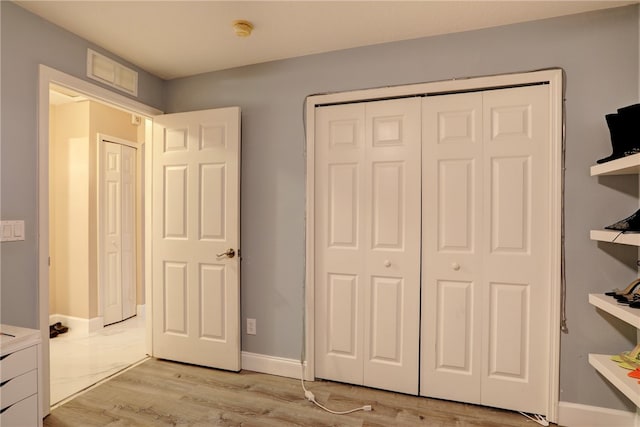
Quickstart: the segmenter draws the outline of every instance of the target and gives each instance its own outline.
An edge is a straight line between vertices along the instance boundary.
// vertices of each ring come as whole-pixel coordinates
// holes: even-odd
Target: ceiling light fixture
[[[248,37],[251,35],[253,28],[253,24],[247,21],[243,20],[235,20],[232,25],[234,29],[235,33],[238,37]]]

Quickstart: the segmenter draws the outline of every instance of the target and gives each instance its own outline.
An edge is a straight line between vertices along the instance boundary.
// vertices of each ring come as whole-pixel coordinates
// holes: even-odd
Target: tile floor
[[[145,343],[145,322],[143,316],[137,316],[122,322],[108,326],[99,331],[88,334],[70,331],[50,340],[50,401],[52,406],[107,377],[112,375],[147,357]]]

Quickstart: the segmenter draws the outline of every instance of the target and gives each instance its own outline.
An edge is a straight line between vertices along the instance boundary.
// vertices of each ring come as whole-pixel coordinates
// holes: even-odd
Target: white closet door
[[[364,197],[363,215],[367,230],[364,236],[367,285],[364,289],[364,315],[365,319],[364,340],[364,371],[365,385],[417,395],[419,380],[418,370],[419,352],[420,295],[421,166],[421,151],[420,98],[412,98],[400,100],[366,103],[366,133]]]
[[[364,140],[365,111],[363,104],[347,104],[316,109],[316,206],[315,234],[316,238],[316,278],[315,282],[316,298],[316,376],[356,384],[364,384],[363,360],[364,328],[363,289],[366,285],[363,236],[367,231],[362,220],[364,165],[365,161]]]
[[[546,414],[549,374],[549,315],[550,269],[549,261],[551,216],[549,191],[551,149],[550,145],[549,90],[548,84],[484,92],[484,155],[485,171],[483,183],[485,192],[483,238],[484,285],[482,304],[488,312],[483,320],[483,345],[487,360],[483,365],[482,404],[541,414]]]
[[[100,158],[102,163],[100,220],[101,240],[101,280],[104,293],[103,316],[104,325],[115,323],[123,320],[122,311],[123,306],[122,295],[122,172],[122,145],[101,140],[101,154]]]
[[[318,316],[316,322],[316,368],[318,377],[415,394],[418,390],[418,368],[420,268],[420,102],[417,98],[318,108],[316,112],[316,160],[317,164],[316,195],[316,300]]]
[[[106,326],[136,315],[136,231],[135,224],[136,172],[136,149],[125,145],[101,140],[100,145],[101,152],[100,221],[100,257],[101,285],[103,292],[103,322]]]
[[[548,392],[550,267],[548,253],[550,249],[550,202],[548,192],[551,151],[549,141],[549,102],[548,85],[526,87],[428,98],[423,103],[423,213],[423,240],[422,363],[421,394],[431,396],[535,413],[545,414]]]
[[[136,217],[136,149],[122,144],[122,318],[125,319],[136,315]]]
[[[481,303],[482,291],[482,181],[483,171],[482,94],[477,92],[451,95],[428,97],[423,100],[423,229],[422,302],[421,395],[480,404],[482,310]]]

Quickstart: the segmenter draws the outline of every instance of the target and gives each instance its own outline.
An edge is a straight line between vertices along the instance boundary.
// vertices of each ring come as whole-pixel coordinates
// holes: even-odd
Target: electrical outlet
[[[247,318],[247,334],[250,335],[256,335],[257,331],[256,330],[256,319],[251,318]]]

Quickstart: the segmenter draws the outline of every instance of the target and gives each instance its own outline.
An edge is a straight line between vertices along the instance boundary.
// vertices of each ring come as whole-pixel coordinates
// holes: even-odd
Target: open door
[[[153,356],[160,358],[235,371],[240,370],[240,284],[239,238],[240,108],[233,107],[219,109],[155,116],[153,128],[152,275]]]

